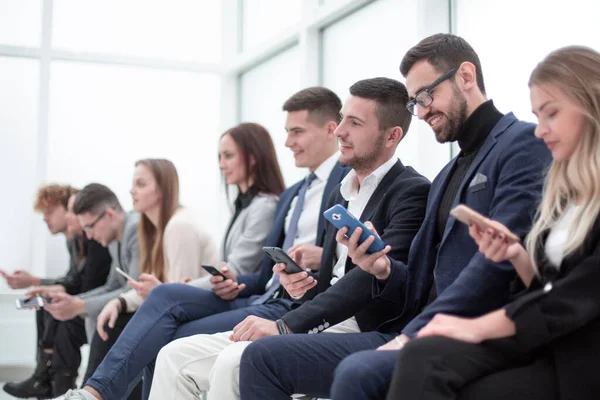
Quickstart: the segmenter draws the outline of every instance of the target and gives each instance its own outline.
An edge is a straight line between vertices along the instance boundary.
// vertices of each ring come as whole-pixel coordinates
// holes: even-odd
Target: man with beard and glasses
[[[361,271],[372,275],[369,291],[374,306],[371,312],[382,315],[372,332],[341,335],[305,335],[305,327],[283,317],[293,335],[274,336],[258,340],[245,349],[240,366],[240,393],[242,399],[287,399],[294,393],[337,399],[372,399],[385,398],[399,349],[438,313],[442,313],[471,317],[482,315],[507,303],[515,273],[510,263],[495,263],[485,258],[469,235],[468,227],[449,215],[451,209],[461,203],[502,223],[522,238],[530,229],[543,184],[543,174],[551,159],[544,142],[534,137],[535,125],[519,121],[512,113],[502,115],[486,97],[480,62],[476,53],[464,39],[450,34],[439,34],[424,39],[404,56],[400,68],[406,79],[409,98],[406,109],[431,126],[438,141],[442,143],[458,141],[461,151],[437,176],[431,186],[424,223],[411,245],[407,262],[400,261],[389,254],[366,254],[364,246],[357,246],[356,234],[347,240],[342,229],[338,235],[338,242],[348,245],[348,255]],[[395,307],[395,313],[392,317],[384,311]],[[373,351],[377,348],[397,351]]]
[[[340,337],[347,332],[372,331],[386,313],[373,314],[370,290],[372,283],[371,275],[354,266],[347,256],[346,247],[336,243],[336,228],[327,222],[320,268],[316,280],[306,274],[282,275],[283,265],[276,265],[273,270],[282,276],[280,281],[290,295],[305,302],[286,313],[282,313],[277,321],[250,316],[233,328],[233,332],[194,336],[175,341],[163,348],[159,354],[150,399],[197,399],[208,389],[208,399],[233,399],[239,397],[239,362],[243,349],[252,341],[264,336],[276,335],[288,328],[295,329],[300,324],[303,331],[338,333]],[[410,167],[405,167],[395,154],[398,144],[407,133],[412,117],[404,106],[408,98],[405,86],[396,80],[385,78],[374,78],[360,81],[350,87],[350,95],[341,110],[342,120],[334,133],[340,142],[340,161],[353,169],[331,195],[329,206],[342,203],[354,215],[364,221],[371,220],[388,246],[384,252],[398,259],[406,260],[411,242],[422,222],[430,182]]]

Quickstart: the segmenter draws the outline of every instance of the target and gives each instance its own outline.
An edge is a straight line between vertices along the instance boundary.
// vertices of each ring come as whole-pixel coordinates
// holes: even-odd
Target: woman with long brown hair
[[[140,255],[140,280],[127,282],[133,289],[108,303],[99,316],[97,322],[97,331],[104,340],[108,337],[104,329],[106,322],[114,322],[120,312],[134,312],[153,288],[162,282],[178,282],[186,278],[196,278],[208,274],[202,269],[201,264],[213,265],[218,259],[216,247],[210,234],[197,220],[192,211],[179,205],[179,181],[176,169],[171,161],[164,159],[144,159],[135,163],[135,170],[131,192],[134,210],[141,214],[138,226],[138,235]]]

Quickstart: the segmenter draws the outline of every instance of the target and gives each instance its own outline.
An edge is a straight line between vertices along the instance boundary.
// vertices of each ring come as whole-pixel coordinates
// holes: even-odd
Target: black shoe
[[[40,351],[40,356],[36,369],[31,377],[25,380],[18,382],[8,382],[3,386],[3,390],[7,393],[18,398],[30,398],[34,397],[41,398],[47,398],[52,397],[52,387],[50,381],[50,371],[52,355]]]
[[[62,373],[57,373],[53,374],[52,379],[52,383],[53,395],[56,397],[63,395],[71,389],[76,389],[76,384],[77,372],[71,375],[66,375]]]
[[[3,386],[3,390],[7,393],[18,398],[52,398],[52,389],[50,382],[39,380],[33,376],[21,382],[11,382],[7,383]]]

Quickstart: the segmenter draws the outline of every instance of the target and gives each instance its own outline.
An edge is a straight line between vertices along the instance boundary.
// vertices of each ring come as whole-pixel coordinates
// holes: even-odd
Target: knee
[[[245,348],[242,354],[240,362],[240,380],[244,373],[244,372],[261,370],[260,371],[270,370],[274,363],[273,357],[271,357],[271,352],[278,352],[277,346],[271,346],[270,343],[264,343],[267,342],[272,342],[271,338],[264,338],[258,341],[254,341]]]
[[[366,354],[370,353],[370,351],[363,351],[351,355],[345,358],[337,367],[334,374],[334,385],[339,384],[346,386],[358,383],[363,379],[378,371],[373,371],[370,365],[364,362],[364,358]]]
[[[152,301],[164,302],[176,296],[179,284],[174,284],[164,283],[166,284],[161,284],[154,287],[150,292],[144,303]]]
[[[155,363],[155,367],[156,371],[173,369],[176,365],[175,358],[180,358],[186,354],[183,344],[179,340],[175,340],[162,347],[157,356]]]
[[[213,370],[218,371],[224,372],[231,371],[237,371],[239,368],[241,356],[248,344],[247,342],[238,342],[230,345],[221,351],[218,356],[215,362]]]
[[[385,392],[389,381],[388,372],[394,366],[394,352],[370,351],[361,351],[345,358],[337,367],[334,374],[334,378],[331,389],[332,398],[339,399],[379,398],[384,396],[379,395]]]
[[[413,368],[414,366],[421,365],[428,362],[432,356],[436,356],[448,348],[450,339],[440,336],[433,336],[409,341],[406,345],[399,353],[397,361],[397,366],[405,365]]]

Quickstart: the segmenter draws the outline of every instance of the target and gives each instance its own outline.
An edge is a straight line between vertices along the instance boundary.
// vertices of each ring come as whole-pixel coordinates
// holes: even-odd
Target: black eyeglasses
[[[436,80],[434,82],[418,91],[413,99],[409,100],[406,104],[406,109],[413,115],[417,116],[416,109],[417,104],[423,107],[427,107],[431,105],[433,101],[433,98],[430,91],[443,82],[448,79],[452,77],[457,71],[457,67],[454,67],[442,75]]]
[[[90,234],[96,224],[106,215],[106,208],[105,210],[101,212],[98,216],[92,223],[88,224],[89,225],[82,226],[82,230]]]

